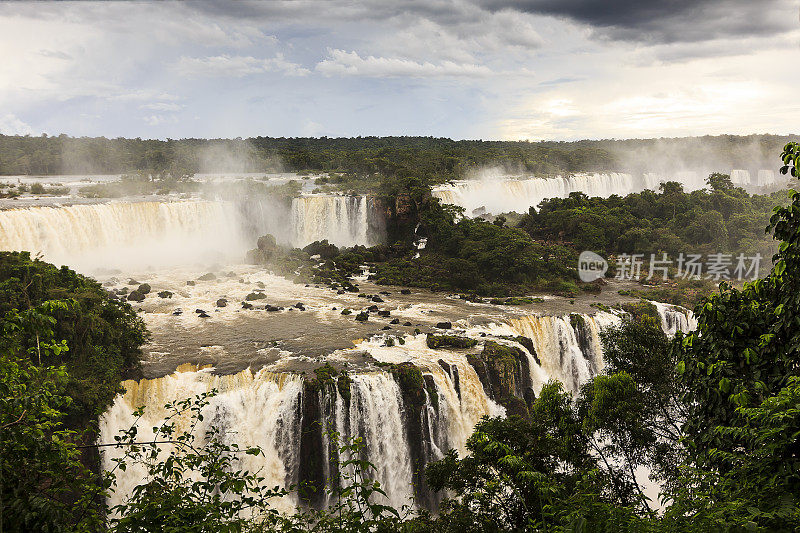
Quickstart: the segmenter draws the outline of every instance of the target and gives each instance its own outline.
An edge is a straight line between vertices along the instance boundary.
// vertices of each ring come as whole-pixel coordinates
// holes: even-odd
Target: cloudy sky
[[[798,58],[800,38],[797,3],[792,0],[509,0],[315,1],[250,2],[0,4],[0,133],[93,135],[157,138],[279,136],[423,135],[492,139],[560,139],[677,136],[728,133],[795,133],[800,115]]]

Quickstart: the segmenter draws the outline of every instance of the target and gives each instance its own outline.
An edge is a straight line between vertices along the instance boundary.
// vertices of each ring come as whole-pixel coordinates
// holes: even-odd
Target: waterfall
[[[747,186],[751,184],[751,178],[749,170],[736,169],[732,169],[730,172],[731,183],[738,186]]]
[[[536,355],[530,353],[527,347],[516,344],[531,356],[530,366],[531,378],[534,390],[537,394],[545,382],[551,379],[559,380],[566,389],[575,392],[604,367],[600,330],[619,323],[619,317],[609,313],[600,312],[595,315],[575,314],[563,316],[547,316],[529,315],[511,319],[507,325],[500,325],[497,333],[519,335],[531,339]]]
[[[455,181],[434,187],[432,194],[444,203],[465,207],[467,216],[479,216],[485,213],[496,214],[512,211],[525,214],[530,207],[537,207],[542,200],[550,198],[567,198],[571,192],[582,192],[591,197],[606,197],[640,192],[646,189],[658,191],[660,184],[669,181],[679,182],[687,193],[707,187],[705,180],[710,171],[676,171],[669,174],[649,172],[638,175],[623,173],[577,173],[573,175],[548,178],[531,177],[519,179],[495,175],[491,178]],[[732,183],[746,187],[752,183],[750,171],[734,169],[730,171]],[[775,182],[774,173],[769,170],[760,170],[758,174],[758,185],[770,185]]]
[[[326,239],[330,242],[339,246],[368,245],[375,244],[369,234],[369,203],[367,198],[362,196],[343,196],[330,195],[326,196],[307,196],[292,199],[291,217],[294,245],[301,247],[315,241]]]
[[[160,425],[166,414],[163,406],[168,402],[186,398],[215,389],[219,392],[203,410],[204,420],[199,423],[193,434],[201,443],[207,429],[216,427],[227,443],[238,443],[240,448],[260,446],[265,454],[257,456],[242,455],[240,467],[263,475],[266,486],[287,486],[295,482],[298,462],[296,440],[299,433],[298,403],[302,389],[302,379],[297,376],[260,371],[254,374],[247,370],[232,375],[216,376],[205,370],[176,371],[176,373],[158,379],[124,382],[125,393],[118,396],[110,409],[101,417],[99,442],[112,443],[120,431],[132,427],[136,421],[132,412],[139,406],[145,406],[143,418],[136,423],[138,430],[137,442],[145,442],[154,438],[152,428]],[[101,450],[102,465],[105,471],[115,471],[117,484],[107,500],[110,506],[122,503],[131,495],[134,488],[147,478],[142,465],[132,464],[124,471],[114,470],[113,458],[123,457],[123,451],[109,446]],[[279,509],[290,510],[297,504],[293,497],[288,497],[274,503]],[[162,458],[166,458],[175,448],[170,445],[162,445]]]
[[[651,303],[655,306],[661,319],[662,329],[668,337],[672,337],[679,331],[687,333],[696,329],[698,324],[696,319],[692,311],[682,307],[653,301]]]
[[[253,248],[257,237],[270,232],[283,244],[302,247],[316,240],[326,239],[338,245],[346,246],[375,244],[368,230],[368,202],[366,197],[314,196],[294,199],[290,212],[271,197],[238,202],[197,200],[154,202],[114,202],[64,207],[38,207],[0,211],[0,250],[25,250],[42,254],[46,260],[81,269],[91,269],[99,267],[124,269],[240,261],[248,249]]]
[[[757,186],[771,186],[776,184],[776,180],[774,171],[770,170],[759,170],[757,177]]]
[[[384,373],[355,374],[352,378],[352,392],[349,423],[350,437],[361,437],[363,441],[365,456],[375,467],[375,476],[387,495],[386,503],[399,510],[405,505],[413,505],[412,470],[409,447],[402,418],[402,400],[399,386],[392,377]]]
[[[239,215],[232,203],[195,200],[167,202],[121,202],[63,207],[41,207],[0,211],[0,250],[25,250],[43,254],[46,260],[78,267],[129,267],[133,264],[143,266],[155,264],[184,264],[204,260],[215,260],[241,254],[253,244],[243,230]]]

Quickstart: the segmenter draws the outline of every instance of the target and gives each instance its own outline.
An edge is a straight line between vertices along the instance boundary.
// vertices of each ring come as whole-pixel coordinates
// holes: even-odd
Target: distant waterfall
[[[306,196],[293,199],[291,210],[291,223],[293,234],[293,242],[295,246],[301,247],[316,241],[325,239],[339,246],[368,245],[375,244],[369,231],[369,202],[367,198],[362,196],[350,196],[330,195],[328,196]]]
[[[483,207],[486,212],[496,214],[509,211],[526,212],[530,206],[536,206],[546,198],[567,197],[571,192],[582,191],[589,195],[606,197],[612,194],[625,194],[637,190],[637,185],[631,174],[615,173],[607,174],[577,174],[568,177],[459,181],[434,188],[432,193],[444,203],[458,205],[467,209],[467,215]]]
[[[467,216],[478,216],[484,213],[497,214],[511,211],[525,214],[530,207],[537,207],[542,200],[550,198],[565,198],[574,192],[582,192],[591,197],[623,196],[648,189],[657,191],[662,183],[672,181],[680,183],[687,192],[701,189],[707,186],[705,180],[710,171],[677,171],[669,174],[648,172],[636,175],[625,173],[577,173],[573,175],[544,178],[531,177],[520,179],[495,175],[487,179],[460,180],[434,187],[433,196],[445,203],[465,207]],[[745,187],[753,185],[771,185],[775,183],[774,171],[759,170],[757,183],[752,183],[750,171],[735,169],[730,171],[731,179],[735,185]]]
[[[653,301],[651,303],[655,306],[658,311],[661,321],[662,328],[666,334],[670,337],[674,336],[676,332],[680,331],[684,333],[687,333],[696,329],[698,324],[693,312],[682,307]]]

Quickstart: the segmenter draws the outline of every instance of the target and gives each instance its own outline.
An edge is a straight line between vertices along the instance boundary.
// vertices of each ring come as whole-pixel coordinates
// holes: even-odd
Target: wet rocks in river
[[[302,302],[299,302],[293,306],[300,311],[305,311],[305,307],[303,303]]]
[[[436,328],[441,329],[452,329],[452,323],[448,321],[446,322],[440,322],[436,324]]]
[[[163,299],[166,298],[172,298],[173,294],[172,292],[165,290],[158,292],[158,297]]]
[[[203,281],[213,281],[217,279],[217,276],[214,274],[209,272],[199,277],[198,280]]]
[[[377,312],[378,316],[385,317],[389,317],[391,313],[390,312],[389,310],[380,310]]]
[[[208,318],[211,316],[205,312],[202,312],[198,314],[198,317],[203,318]]]
[[[186,285],[189,286],[194,286],[196,285],[195,281],[189,280],[187,282],[186,280]]]
[[[139,285],[139,286],[136,290],[141,293],[146,295],[147,294],[151,291],[151,287],[148,283],[144,283]]]
[[[183,314],[183,312],[181,308],[178,308],[173,311],[172,315],[177,316],[179,316]]]
[[[387,325],[388,326],[385,326],[381,329],[384,330],[391,330],[391,327]]]
[[[390,320],[390,324],[398,324],[400,323],[399,319],[396,318],[391,321]]]
[[[133,291],[127,296],[128,301],[142,302],[145,298],[146,295],[138,291],[138,289]]]
[[[379,303],[383,303],[384,301],[381,297],[377,296],[374,296],[370,299],[374,302]]]
[[[242,302],[242,308],[248,310],[253,309],[253,305],[248,302],[244,301],[246,302]]]
[[[406,322],[402,325],[405,326],[412,326],[412,323],[410,322]]]
[[[409,289],[403,289],[399,292],[404,295],[408,295],[411,294],[411,290]]]
[[[364,322],[368,320],[368,313],[362,311],[362,312],[358,314],[355,318],[357,321]]]
[[[342,316],[343,315],[348,315],[352,314],[352,311],[349,309],[346,308],[341,311]]]
[[[367,308],[368,313],[369,312],[378,312],[379,309],[377,305],[372,305]]]
[[[263,299],[267,298],[265,294],[260,292],[250,292],[245,298],[246,301],[250,301]]]
[[[266,311],[271,312],[275,312],[283,310],[283,308],[281,307],[270,305],[266,305],[265,308]]]
[[[226,307],[228,303],[227,299],[223,298],[221,298],[216,301],[216,307]]]

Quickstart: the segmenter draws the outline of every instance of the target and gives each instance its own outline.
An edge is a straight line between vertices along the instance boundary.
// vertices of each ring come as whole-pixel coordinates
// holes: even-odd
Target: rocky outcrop
[[[426,340],[427,346],[432,349],[437,349],[450,347],[453,348],[470,348],[477,345],[477,340],[465,337],[454,335],[440,335],[428,334]]]
[[[281,253],[281,249],[278,245],[274,236],[269,234],[257,238],[257,248],[248,251],[246,255],[246,260],[248,263],[261,265],[269,263]]]
[[[514,415],[527,417],[530,404],[534,398],[528,358],[521,349],[491,341],[486,341],[483,350],[480,354],[468,354],[467,359],[478,375],[489,397],[505,407],[509,416]]]

